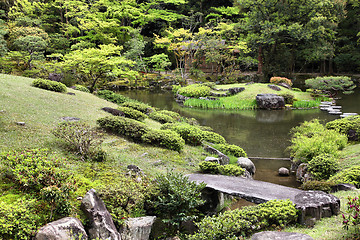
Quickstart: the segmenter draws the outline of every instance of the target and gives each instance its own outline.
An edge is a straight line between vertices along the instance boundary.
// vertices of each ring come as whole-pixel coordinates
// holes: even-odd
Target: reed
[[[238,100],[226,98],[218,100],[191,99],[189,99],[184,102],[184,106],[208,109],[228,109],[247,110],[251,110],[256,108],[257,104],[256,105],[256,100]]]
[[[296,101],[293,103],[293,107],[296,108],[308,108],[319,107],[319,106],[321,102],[320,100],[305,100],[301,101]]]

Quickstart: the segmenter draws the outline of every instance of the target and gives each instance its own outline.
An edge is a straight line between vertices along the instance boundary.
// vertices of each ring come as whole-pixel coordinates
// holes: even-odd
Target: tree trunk
[[[333,75],[333,57],[331,56],[329,60],[329,70],[328,68],[329,75]]]
[[[262,50],[262,46],[259,46],[258,53],[258,69],[257,74],[263,74],[263,61]]]

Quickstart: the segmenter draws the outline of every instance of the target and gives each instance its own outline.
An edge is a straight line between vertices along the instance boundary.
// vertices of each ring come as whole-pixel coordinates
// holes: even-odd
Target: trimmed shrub
[[[141,141],[141,136],[146,133],[150,130],[149,129],[144,123],[137,121],[136,120],[127,118],[114,116],[106,116],[108,117],[101,118],[97,120],[97,124],[98,123],[100,127],[118,134],[122,136],[128,137],[136,141]]]
[[[221,165],[219,163],[207,161],[203,161],[199,163],[199,167],[201,172],[211,174],[217,174],[219,173],[219,169],[217,168]]]
[[[299,126],[292,129],[293,136],[291,140],[291,146],[288,148],[291,150],[291,154],[296,161],[308,162],[315,157],[322,154],[329,154],[335,156],[335,157],[339,155],[339,150],[341,150],[346,146],[347,142],[347,137],[341,134],[334,130],[328,130],[316,119],[310,121],[306,121]]]
[[[202,144],[203,136],[203,131],[196,127],[191,125],[185,124],[181,124],[177,125],[174,125],[171,129],[180,134],[180,136],[184,139],[187,144],[196,146]]]
[[[129,98],[122,95],[109,90],[101,90],[97,92],[97,96],[99,96],[101,98],[106,100],[117,104],[121,104],[125,102],[130,100]]]
[[[301,184],[301,189],[306,190],[316,190],[323,191],[329,193],[332,191],[332,187],[336,184],[330,181],[322,181],[312,180],[310,181],[303,182],[302,186]]]
[[[240,176],[244,174],[245,170],[241,167],[236,165],[229,164],[227,165],[220,165],[218,168],[219,172],[221,175],[236,176]]]
[[[303,91],[299,88],[294,88],[293,86],[292,90],[297,92],[301,92]]]
[[[231,155],[237,157],[247,157],[247,155],[245,151],[240,147],[236,145],[224,144],[215,144],[217,145],[213,146],[221,152],[227,155]]]
[[[278,94],[278,95],[283,97],[285,102],[285,104],[293,104],[294,100],[294,95],[288,93],[284,93],[282,94]]]
[[[329,154],[322,154],[315,157],[308,162],[308,168],[314,179],[319,180],[325,180],[329,178],[336,173],[339,169],[339,164],[337,160],[335,157]]]
[[[348,134],[350,130],[354,130],[355,132],[359,134],[360,132],[360,116],[350,116],[348,117],[331,121],[326,124],[326,128],[329,129],[333,129],[337,131],[346,135]]]
[[[344,76],[329,76],[325,77],[318,77],[310,79],[305,80],[306,87],[307,86],[311,88],[327,92],[332,96],[337,95],[335,94],[339,91],[345,94],[352,93],[354,88],[357,86],[352,82],[350,77]]]
[[[165,123],[173,123],[174,121],[174,120],[171,116],[164,114],[163,114],[159,112],[153,112],[149,114],[149,117],[154,120],[164,124]]]
[[[131,108],[141,112],[145,114],[146,114],[150,113],[154,111],[153,107],[147,104],[139,102],[128,101],[128,102],[123,103],[122,106],[125,107]]]
[[[181,121],[181,115],[179,113],[167,110],[161,110],[156,112],[167,115],[171,117],[175,120],[177,121]]]
[[[143,121],[147,116],[143,113],[135,109],[128,107],[119,107],[118,110],[124,113],[125,117],[140,121]]]
[[[289,200],[269,200],[271,201],[254,206],[244,207],[240,209],[236,209],[231,211],[227,211],[216,216],[210,217],[206,217],[195,225],[198,227],[198,232],[192,235],[188,235],[186,239],[193,240],[224,239],[236,239],[240,237],[244,238],[254,233],[254,232],[278,226],[282,227],[296,222],[297,218],[297,211],[294,204]]]
[[[88,93],[90,93],[90,91],[87,87],[80,85],[76,85],[74,86],[75,88],[73,89],[80,91]]]
[[[99,148],[103,140],[103,136],[100,132],[95,129],[84,123],[78,122],[62,122],[56,128],[52,130],[52,134],[58,138],[65,141],[67,147],[81,156],[82,160],[86,160],[91,159],[95,157],[95,155],[99,154]],[[99,158],[97,155],[96,159],[99,160]]]
[[[49,80],[42,79],[38,78],[39,79],[35,79],[32,83],[32,86],[43,89],[56,92],[60,92],[63,93],[67,91],[67,89],[66,85],[60,82],[57,82]]]
[[[283,77],[271,77],[270,79],[270,83],[277,84],[281,83],[285,83],[289,85],[290,86],[294,85],[293,84],[291,80],[287,78]]]
[[[358,188],[360,188],[360,166],[353,166],[353,167],[343,170],[339,172],[330,178],[329,181],[332,181],[338,184],[339,183],[347,183],[355,185]]]
[[[150,130],[141,137],[142,141],[149,144],[165,148],[172,150],[178,151],[178,152],[182,150],[185,144],[185,141],[181,138],[179,134],[173,131],[169,130],[158,130],[152,129],[154,130]]]
[[[177,93],[184,96],[189,97],[194,97],[196,98],[201,97],[205,97],[210,95],[211,89],[210,87],[199,84],[194,84],[178,89]]]
[[[214,132],[208,131],[204,131],[202,132],[203,136],[203,140],[206,141],[217,144],[225,144],[226,142],[225,138],[218,134]]]

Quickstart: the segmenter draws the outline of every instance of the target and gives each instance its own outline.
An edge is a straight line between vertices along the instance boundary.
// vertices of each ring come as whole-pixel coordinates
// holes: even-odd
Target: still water
[[[175,101],[171,92],[161,91],[132,90],[130,91],[122,91],[120,93],[131,98],[136,99],[162,109],[172,110],[181,114],[187,117],[192,117],[198,120],[200,124],[212,127],[214,131],[224,136],[230,144],[235,144],[243,148],[247,153],[249,157],[263,157],[274,158],[289,157],[289,153],[286,149],[290,144],[290,130],[301,123],[316,118],[326,122],[340,118],[317,109],[305,110],[278,110],[274,111],[262,110],[238,111],[214,110],[207,110],[181,107]],[[280,167],[290,167],[290,162],[282,160],[253,160],[257,170],[254,179],[295,187],[299,185],[295,180],[295,176],[285,177],[279,177],[277,172]],[[342,99],[337,101],[337,105],[343,105],[343,112],[356,112],[360,113],[360,93],[358,89],[354,95],[342,96]]]

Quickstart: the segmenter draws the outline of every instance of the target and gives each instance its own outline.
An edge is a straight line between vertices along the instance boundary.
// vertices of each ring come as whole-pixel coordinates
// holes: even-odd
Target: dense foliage
[[[220,165],[219,163],[208,161],[204,161],[199,164],[200,171],[204,173],[214,174],[218,174],[232,176],[241,176],[245,171],[242,167],[235,165],[230,164],[226,165]]]
[[[329,94],[331,97],[337,94],[337,92],[341,92],[345,94],[348,94],[354,92],[352,91],[356,86],[350,77],[342,76],[332,76],[330,77],[319,77],[311,79],[307,79],[305,82],[306,86],[307,86],[313,89],[321,90]]]
[[[343,134],[349,134],[350,129],[351,130],[355,131],[356,135],[360,133],[360,116],[350,116],[348,117],[334,120],[327,123],[326,126],[327,129],[333,129]]]
[[[221,152],[227,155],[231,155],[237,157],[247,157],[247,155],[245,151],[240,147],[236,145],[228,144],[215,144],[217,145],[213,146]]]
[[[66,92],[67,90],[67,86],[62,83],[48,80],[44,79],[37,79],[32,82],[32,86],[56,92]]]
[[[210,217],[206,217],[197,224],[198,230],[195,234],[188,236],[188,240],[227,239],[236,239],[239,237],[245,237],[250,235],[255,232],[265,229],[277,226],[283,226],[295,223],[297,216],[297,211],[293,203],[289,200],[273,200],[254,206],[228,211],[221,213],[217,216]]]
[[[143,121],[147,116],[143,113],[133,108],[127,107],[120,107],[117,109],[124,113],[125,117],[140,121]]]
[[[336,173],[339,169],[339,163],[337,159],[333,156],[328,154],[321,154],[311,159],[308,163],[308,168],[312,176],[315,180],[325,180],[329,178]]]
[[[355,185],[358,189],[360,186],[360,166],[354,166],[349,168],[348,168],[341,171],[336,174],[329,179],[329,180],[334,182],[337,183],[347,183]]]
[[[166,114],[156,111],[157,112],[153,112],[149,114],[149,118],[150,118],[161,123],[171,123],[175,121],[174,118]]]
[[[160,130],[152,129],[145,133],[141,138],[144,143],[147,143],[155,146],[159,146],[165,148],[176,151],[178,151],[178,152],[182,150],[185,144],[185,142],[178,133],[170,130]]]

